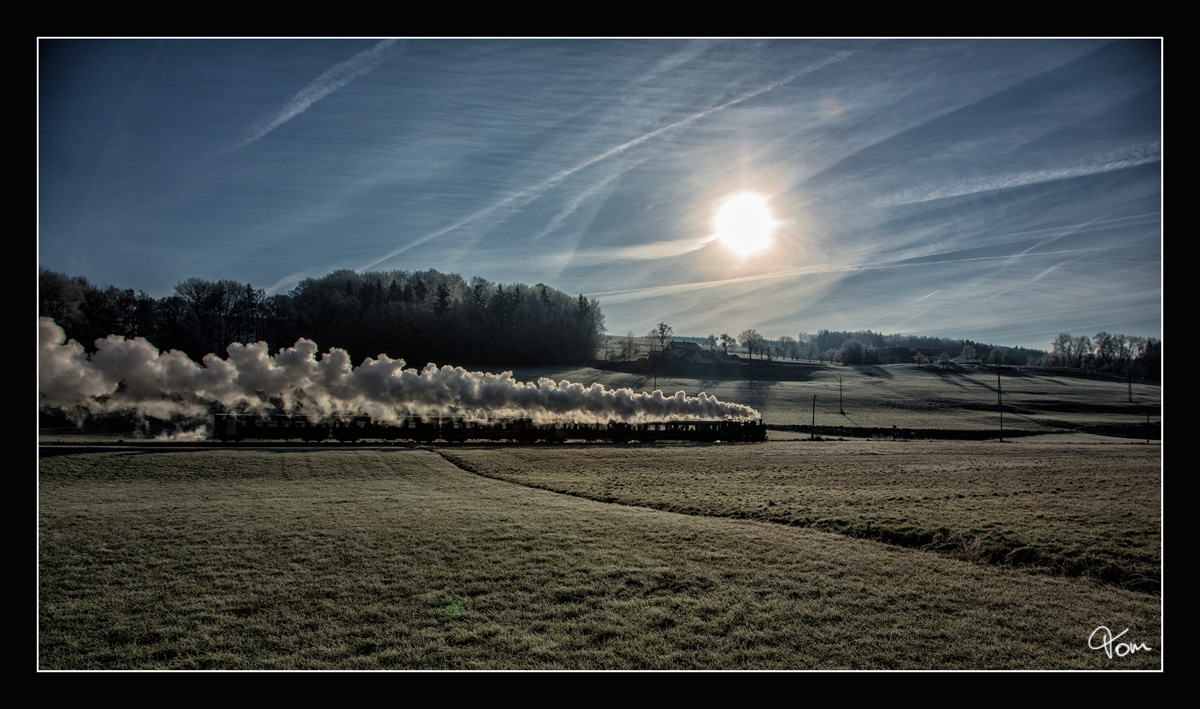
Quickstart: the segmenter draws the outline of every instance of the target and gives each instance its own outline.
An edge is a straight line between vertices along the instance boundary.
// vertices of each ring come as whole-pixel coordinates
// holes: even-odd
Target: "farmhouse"
[[[700,363],[703,353],[699,345],[693,342],[671,341],[664,351],[664,357],[675,360],[679,360],[694,363]]]
[[[710,364],[714,361],[712,353],[707,352],[694,342],[680,341],[671,341],[660,351],[653,351],[648,354],[651,361],[656,361],[685,364]]]

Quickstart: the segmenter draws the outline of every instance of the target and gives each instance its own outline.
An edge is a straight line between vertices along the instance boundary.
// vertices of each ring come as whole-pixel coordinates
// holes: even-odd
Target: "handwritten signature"
[[[1129,631],[1128,627],[1114,636],[1108,626],[1098,626],[1090,635],[1088,641],[1089,650],[1104,650],[1108,658],[1128,656],[1138,651],[1149,651],[1153,649],[1143,643],[1115,642]],[[1094,643],[1099,633],[1099,644]]]

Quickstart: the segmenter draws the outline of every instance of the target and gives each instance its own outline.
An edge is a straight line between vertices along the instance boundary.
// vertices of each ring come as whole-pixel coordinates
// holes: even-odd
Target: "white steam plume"
[[[64,331],[50,318],[40,318],[39,401],[42,408],[88,413],[133,412],[159,419],[206,416],[214,405],[229,411],[301,413],[311,418],[366,414],[380,421],[393,421],[406,416],[458,416],[474,419],[509,416],[582,422],[694,419],[758,419],[758,412],[747,406],[722,402],[703,393],[696,396],[635,393],[630,389],[609,389],[600,384],[585,385],[543,378],[535,383],[517,382],[509,372],[498,375],[430,364],[423,369],[405,368],[405,361],[381,355],[354,368],[346,351],[335,348],[317,358],[318,346],[305,338],[271,356],[265,342],[229,345],[227,359],[209,353],[200,365],[178,351],[162,353],[145,339],[112,335],[96,341],[97,351],[88,358],[79,342],[66,340]]]

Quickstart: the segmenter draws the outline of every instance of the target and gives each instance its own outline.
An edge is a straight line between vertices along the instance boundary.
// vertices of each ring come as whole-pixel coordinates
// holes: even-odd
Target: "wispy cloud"
[[[652,242],[621,247],[591,250],[575,254],[582,259],[575,265],[584,265],[588,263],[608,263],[620,261],[644,261],[678,257],[702,248],[717,239],[716,233],[704,236]]]
[[[557,213],[552,216],[546,226],[530,238],[530,242],[535,244],[556,231],[573,215],[587,204],[593,204],[604,195],[610,193],[613,185],[617,179],[633,167],[638,165],[643,161],[637,160],[606,171],[595,179],[581,186],[577,193],[570,197]]]
[[[800,77],[819,70],[829,65],[843,60],[852,54],[849,50],[832,54],[818,62],[791,73],[781,79],[742,94],[730,100],[686,117],[632,139],[560,171],[538,183],[516,192],[497,202],[460,219],[445,227],[422,236],[361,267],[359,271],[370,269],[405,252],[506,208],[518,208],[532,201],[549,189],[584,169],[624,153],[635,147],[660,136],[690,125],[707,117],[785,85]]]
[[[922,202],[1073,178],[1125,169],[1159,161],[1161,157],[1161,148],[1158,142],[1148,145],[1138,146],[1100,156],[1093,159],[1058,168],[981,176],[937,183],[919,184],[880,198],[873,206],[888,207]]]
[[[1027,253],[932,260],[876,263],[871,264],[808,266],[732,278],[665,285],[615,291],[587,293],[587,297],[601,299],[602,304],[611,304],[635,301],[718,287],[801,276],[861,272],[979,262],[1006,260],[1028,256],[1050,257],[1064,255],[1108,251],[1119,248],[1114,246],[1064,250],[1051,252]]]
[[[942,289],[938,289],[919,298],[886,313],[878,316],[857,329],[862,330],[867,329],[875,323],[891,316],[911,306],[921,302],[942,291]],[[922,310],[922,313],[927,312],[933,305]]]
[[[267,120],[250,131],[246,138],[234,148],[239,149],[255,142],[304,112],[318,101],[347,85],[354,80],[374,70],[380,66],[397,40],[389,39],[380,42],[370,49],[359,53],[327,70],[311,82],[279,109]]]

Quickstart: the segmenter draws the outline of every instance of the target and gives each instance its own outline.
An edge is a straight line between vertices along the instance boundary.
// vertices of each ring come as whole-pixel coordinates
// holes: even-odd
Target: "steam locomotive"
[[[356,442],[362,440],[421,442],[507,441],[524,443],[581,441],[592,442],[655,442],[659,441],[744,442],[765,441],[766,427],[761,420],[680,420],[633,423],[611,421],[607,423],[542,423],[520,418],[477,421],[455,418],[422,419],[417,417],[404,418],[393,422],[377,422],[367,415],[314,421],[302,416],[275,415],[215,414],[214,437],[225,442],[248,440],[283,440]]]

